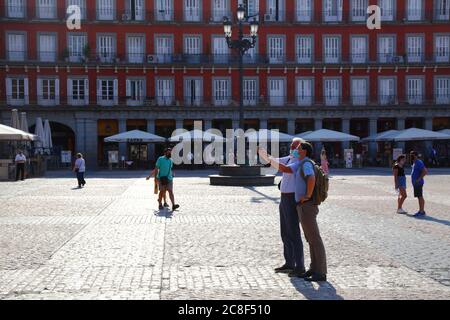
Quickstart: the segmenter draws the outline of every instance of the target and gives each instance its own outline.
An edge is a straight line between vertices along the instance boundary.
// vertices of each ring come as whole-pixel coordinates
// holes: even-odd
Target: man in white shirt
[[[284,247],[284,256],[286,263],[282,266],[274,270],[278,273],[288,273],[290,277],[302,276],[305,272],[303,246],[301,236],[297,211],[297,204],[295,198],[295,173],[283,173],[280,185],[281,199],[279,207],[280,215],[280,219],[281,235]],[[294,152],[303,141],[301,138],[294,138],[290,148],[290,155],[286,157],[274,159],[267,154],[265,150],[259,149],[259,155],[268,162],[271,160],[286,165],[291,165],[298,161],[298,157],[294,157]]]
[[[15,158],[16,172],[16,181],[18,181],[20,176],[22,181],[24,181],[25,175],[25,169],[26,157],[23,152],[22,150],[19,150]]]
[[[78,182],[78,188],[81,188],[85,186],[86,182],[84,178],[85,170],[86,170],[85,165],[85,161],[82,154],[78,152],[77,157],[77,158],[74,165],[74,169],[73,169],[76,174]]]

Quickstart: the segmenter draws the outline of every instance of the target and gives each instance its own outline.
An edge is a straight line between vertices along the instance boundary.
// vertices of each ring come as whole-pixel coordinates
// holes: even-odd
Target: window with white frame
[[[368,79],[366,78],[352,78],[351,81],[351,100],[353,105],[365,105],[367,104],[368,86]]]
[[[275,22],[284,21],[285,17],[285,0],[267,0],[266,9],[265,21],[270,21]]]
[[[145,81],[142,79],[126,79],[126,89],[127,105],[132,106],[139,106],[143,104],[145,97]]]
[[[449,63],[450,61],[450,34],[448,35],[436,35],[435,38],[435,50],[434,48],[435,60],[437,62],[445,62]]]
[[[423,4],[424,6],[423,0],[407,0],[407,20],[410,21],[417,21],[422,20],[423,16]]]
[[[436,20],[442,20],[446,21],[450,20],[450,0],[435,0],[435,12],[434,16]]]
[[[212,17],[211,17],[214,22],[222,22],[225,16],[226,17],[230,17],[229,6],[229,0],[211,0],[212,4]]]
[[[118,79],[110,79],[104,78],[106,79],[97,79],[97,103],[102,106],[110,106],[118,104]]]
[[[222,36],[215,36],[214,38],[213,36],[212,49],[214,63],[228,63],[229,53],[229,48],[225,38]]]
[[[296,14],[295,14],[297,22],[310,22],[312,21],[313,11],[313,0],[296,0]]]
[[[16,106],[27,105],[29,102],[29,97],[28,78],[24,77],[7,77],[6,80],[6,86],[7,102],[9,105]]]
[[[145,1],[143,0],[126,0],[125,5],[125,13],[122,18],[126,21],[141,21],[145,20]]]
[[[200,35],[188,35],[184,37],[184,52],[186,59],[189,63],[198,63],[201,61],[200,59],[202,51],[201,46],[201,41],[202,39]]]
[[[244,104],[246,106],[254,106],[257,104],[258,92],[258,83],[257,79],[253,78],[244,78],[243,84]]]
[[[56,51],[57,46],[56,43],[57,40],[56,35],[52,34],[40,34],[39,37],[39,60],[42,62],[55,62],[57,54]]]
[[[384,21],[393,21],[395,16],[395,4],[394,0],[378,0],[378,6],[380,7],[381,11],[381,20]]]
[[[238,4],[243,6],[246,11],[246,16],[249,17],[254,18],[257,20],[259,20],[259,18],[260,0],[238,0]]]
[[[7,6],[6,11],[8,19],[9,18],[25,18],[25,16],[26,0],[7,0]]]
[[[268,83],[268,88],[269,102],[270,106],[283,106],[285,103],[285,96],[286,92],[285,79],[283,78],[269,78]]]
[[[175,95],[174,92],[174,84],[173,79],[164,78],[160,78],[156,80],[156,96],[157,104],[160,106],[168,106],[173,104]]]
[[[435,80],[435,100],[437,104],[450,104],[450,77],[436,77]]]
[[[311,78],[298,78],[296,82],[296,88],[297,104],[300,106],[311,106],[313,102],[313,79]]]
[[[68,104],[73,105],[89,105],[89,84],[87,78],[68,78],[67,83],[67,90]]]
[[[184,17],[185,21],[192,22],[199,22],[201,19],[201,0],[184,0]]]
[[[114,20],[116,15],[115,12],[115,0],[97,0],[97,19],[100,20]]]
[[[395,53],[395,36],[380,36],[378,39],[378,58],[379,62],[384,63],[390,63],[394,61]]]
[[[87,37],[85,34],[73,33],[68,33],[68,41],[69,61],[72,62],[81,62],[83,59],[85,51],[85,48],[87,44]]]
[[[341,80],[337,78],[327,78],[329,79],[324,79],[324,102],[326,106],[338,106],[340,102],[341,94]]]
[[[379,81],[378,96],[379,94],[379,103],[382,105],[391,105],[396,103],[396,82],[395,78],[391,77],[386,77],[384,78],[380,78]]]
[[[172,61],[173,49],[173,38],[169,36],[157,36],[155,39],[155,54],[157,55],[157,59],[158,63],[169,63]]]
[[[38,0],[37,3],[37,15],[39,19],[55,19],[57,16],[56,8],[57,8],[56,4],[56,0]]]
[[[231,83],[229,79],[213,79],[213,104],[216,106],[226,106],[230,104],[231,100]]]
[[[192,106],[200,106],[202,102],[203,98],[202,96],[203,88],[203,82],[202,78],[193,78],[189,77],[184,79],[184,101],[185,105]]]
[[[24,34],[8,33],[7,36],[7,52],[8,60],[11,61],[23,61],[25,60],[26,48],[26,35]]]
[[[351,36],[351,59],[352,63],[366,63],[368,59],[368,38],[365,36]]]
[[[408,77],[406,83],[406,91],[407,99],[408,103],[413,105],[420,104],[423,102],[423,98],[424,86],[423,79],[419,77]]]
[[[86,0],[67,0],[67,5],[70,6],[78,6],[78,8],[80,8],[81,15],[81,19],[86,19]]]
[[[37,99],[39,105],[48,106],[59,105],[59,98],[60,94],[59,89],[59,79],[55,78],[37,78]]]
[[[97,58],[102,62],[110,63],[114,61],[116,53],[116,47],[115,36],[111,35],[98,35],[97,38]]]
[[[145,52],[145,37],[141,35],[131,35],[127,36],[127,48],[128,62],[133,63],[142,63],[144,62]]]
[[[363,21],[365,22],[367,18],[367,16],[368,0],[351,0],[351,20],[357,22]]]
[[[324,39],[324,59],[325,63],[339,63],[341,59],[341,50],[340,37],[338,36],[325,36]]]
[[[313,36],[311,35],[299,35],[296,39],[297,62],[303,64],[309,64],[313,62]]]
[[[156,19],[158,21],[169,21],[173,20],[173,0],[157,0],[155,1]]]
[[[327,22],[341,22],[342,20],[343,8],[343,1],[341,0],[323,0],[323,9],[324,21]]]
[[[268,46],[267,51],[268,49],[269,62],[272,63],[277,64],[284,63],[285,61],[285,38],[282,36],[270,36],[268,39]]]
[[[407,61],[411,63],[413,63],[422,62],[424,54],[424,45],[423,36],[419,35],[416,35],[412,36],[407,36]]]

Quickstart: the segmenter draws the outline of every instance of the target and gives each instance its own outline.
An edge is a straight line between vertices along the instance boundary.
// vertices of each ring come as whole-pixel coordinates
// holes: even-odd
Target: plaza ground
[[[334,170],[329,200],[321,207],[319,222],[327,253],[329,268],[329,282],[318,285],[274,273],[273,268],[283,264],[278,215],[279,192],[276,187],[211,187],[207,178],[208,171],[179,171],[175,183],[176,198],[182,209],[172,214],[168,211],[159,212],[151,182],[145,180],[146,172],[88,172],[86,189],[75,190],[76,181],[69,172],[51,172],[46,178],[0,183],[0,299],[316,299],[450,299],[450,170],[436,169],[427,179],[425,189],[428,217],[420,219],[395,214],[396,197],[388,169]],[[418,210],[409,186],[409,195],[405,207],[411,214]],[[305,241],[305,255],[308,263],[309,252]]]

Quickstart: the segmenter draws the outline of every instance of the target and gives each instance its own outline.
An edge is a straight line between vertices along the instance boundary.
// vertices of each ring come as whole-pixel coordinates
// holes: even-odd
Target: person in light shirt
[[[288,273],[290,277],[297,277],[303,275],[305,272],[303,246],[299,224],[299,220],[296,207],[297,205],[295,198],[295,173],[283,173],[280,185],[281,199],[279,207],[280,217],[281,236],[284,248],[284,252],[285,264],[275,269],[275,273]],[[290,151],[290,155],[285,157],[275,159],[269,156],[265,150],[259,149],[259,154],[265,161],[269,162],[273,161],[280,164],[289,165],[299,162],[298,157],[294,157],[294,152],[303,141],[301,138],[294,138],[291,144]]]
[[[15,158],[16,170],[16,181],[18,181],[20,175],[21,180],[24,181],[25,177],[25,169],[26,157],[23,152],[22,150],[19,150]]]
[[[76,173],[78,184],[78,188],[81,188],[85,186],[86,182],[84,178],[86,168],[85,163],[85,161],[82,154],[78,152],[77,157],[77,158],[75,162],[73,171]]]

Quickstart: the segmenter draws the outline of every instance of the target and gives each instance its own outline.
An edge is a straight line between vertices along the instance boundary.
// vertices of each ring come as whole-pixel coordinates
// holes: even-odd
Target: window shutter
[[[55,79],[55,105],[59,105],[60,103],[60,92],[59,79]]]
[[[37,90],[36,92],[38,104],[42,104],[43,94],[43,90],[42,79],[37,78]]]
[[[118,105],[118,80],[116,79],[114,79],[114,104],[117,105]]]
[[[140,97],[142,100],[142,102],[145,98],[145,91],[144,82],[145,84],[144,80],[140,81],[139,80],[140,92]]]
[[[338,21],[342,21],[343,9],[343,5],[342,0],[337,0],[338,4],[337,2],[338,10]]]
[[[69,105],[73,104],[73,94],[72,79],[67,78],[67,102]]]
[[[97,79],[97,103],[100,104],[101,100],[101,80],[99,79]]]
[[[129,97],[131,96],[131,81],[127,79],[126,82],[126,96]]]
[[[85,101],[84,101],[86,106],[90,105],[89,104],[89,96],[90,92],[89,85],[89,81],[88,79],[84,79],[84,87],[85,97]]]
[[[28,105],[29,103],[29,93],[28,82],[28,78],[25,78],[24,81],[24,89],[25,99],[24,103]]]
[[[12,79],[10,78],[6,78],[6,87],[7,101],[9,102],[12,98]]]

